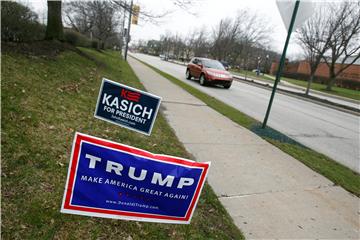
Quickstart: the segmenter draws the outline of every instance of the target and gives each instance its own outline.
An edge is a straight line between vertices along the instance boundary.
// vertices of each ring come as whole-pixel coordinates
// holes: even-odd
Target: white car
[[[164,55],[165,54],[160,54],[159,56],[161,60],[163,60],[167,61],[168,60],[168,56]]]

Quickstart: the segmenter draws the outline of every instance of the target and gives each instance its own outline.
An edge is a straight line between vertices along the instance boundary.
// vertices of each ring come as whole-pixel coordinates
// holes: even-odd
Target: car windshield
[[[224,66],[218,61],[214,60],[202,60],[204,67],[209,68],[211,68],[221,70],[225,70]]]

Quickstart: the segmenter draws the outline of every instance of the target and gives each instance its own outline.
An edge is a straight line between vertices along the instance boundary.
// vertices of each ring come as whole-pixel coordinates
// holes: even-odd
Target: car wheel
[[[231,83],[227,83],[222,86],[226,89],[229,89],[231,87],[232,83],[230,82]]]
[[[200,81],[200,85],[205,86],[207,85],[207,79],[206,81],[205,76],[206,75],[202,74],[200,76],[199,83]]]
[[[192,77],[189,69],[187,69],[186,72],[186,79],[190,80]]]

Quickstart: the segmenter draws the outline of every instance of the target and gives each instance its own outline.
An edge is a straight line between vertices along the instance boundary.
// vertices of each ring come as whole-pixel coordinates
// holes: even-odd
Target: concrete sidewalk
[[[164,97],[161,106],[168,121],[179,139],[190,153],[199,161],[208,161],[212,163],[208,177],[208,181],[224,206],[247,238],[306,238],[359,239],[360,235],[359,213],[359,198],[336,186],[332,182],[308,168],[297,160],[286,154],[248,130],[236,124],[168,80],[133,58],[129,58],[129,62],[136,74],[149,92]]]

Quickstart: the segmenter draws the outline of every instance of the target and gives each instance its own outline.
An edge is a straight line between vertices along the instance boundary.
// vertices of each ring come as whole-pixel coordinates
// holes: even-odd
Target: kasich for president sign
[[[210,163],[200,163],[189,160],[171,156],[154,154],[140,149],[79,133],[76,133],[73,146],[61,212],[66,213],[109,218],[168,223],[189,223],[197,203],[209,169]]]
[[[150,135],[159,107],[162,98],[146,92],[123,85],[104,78],[100,90],[95,112],[95,117],[145,134]]]

